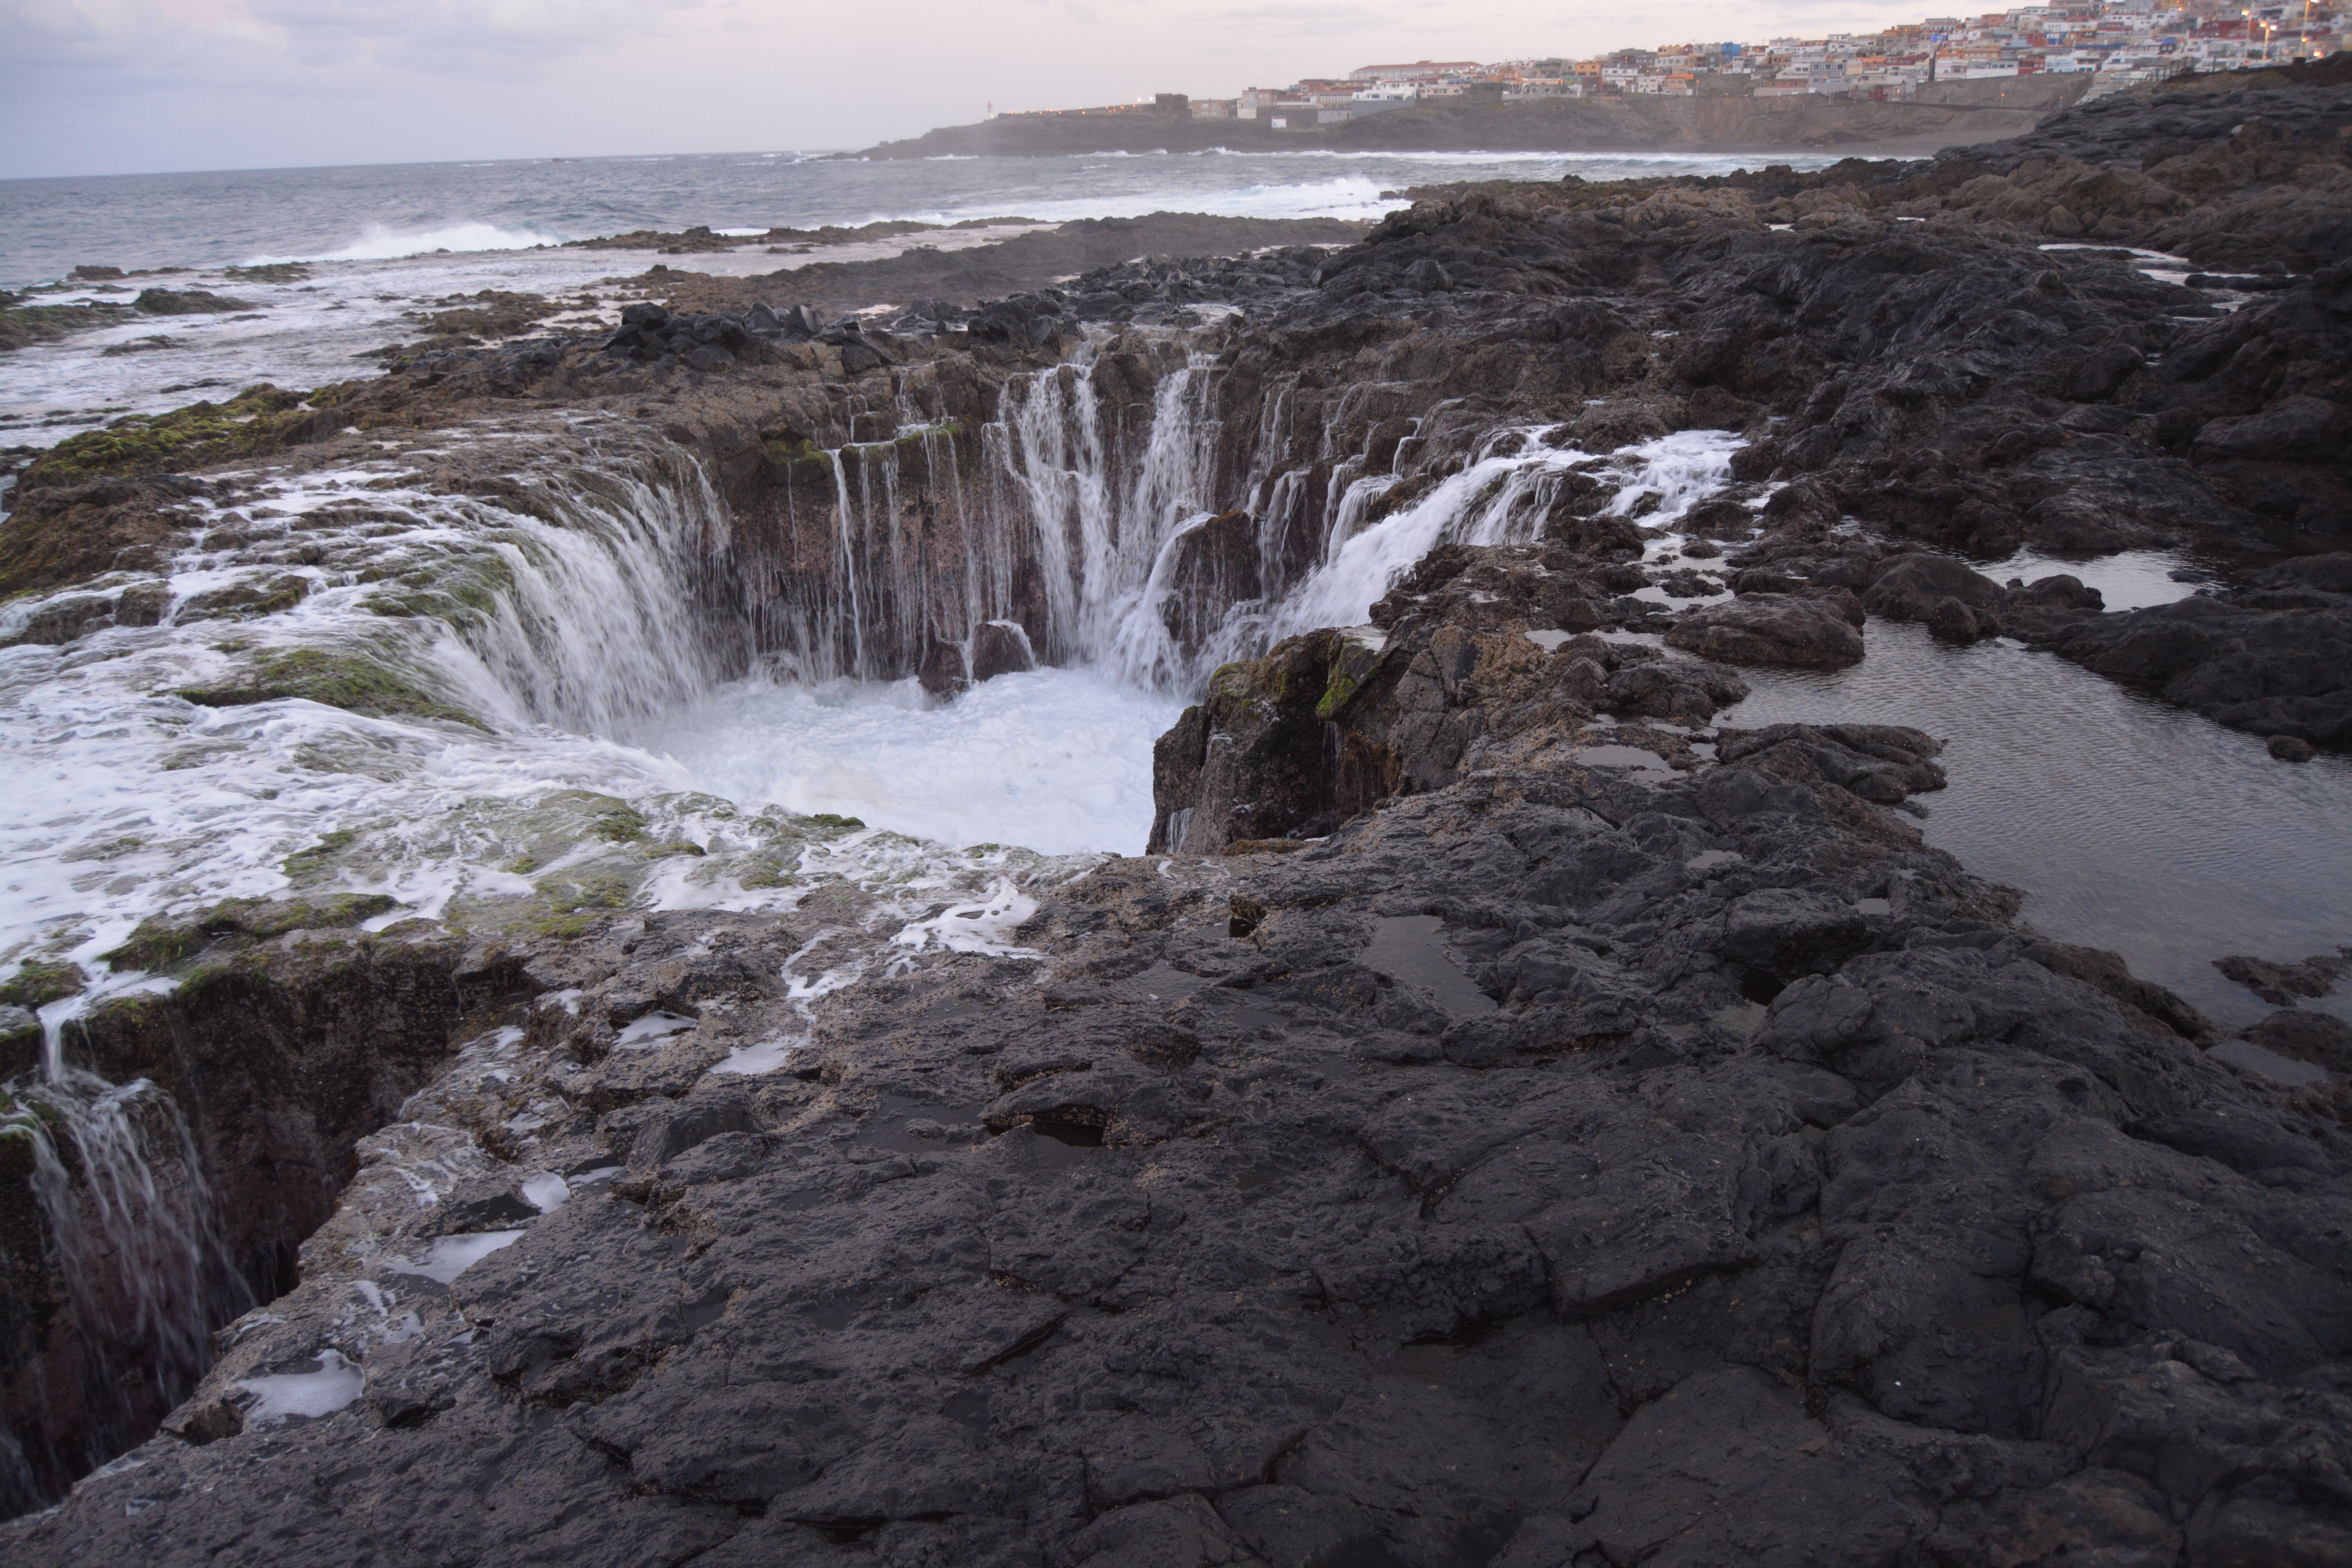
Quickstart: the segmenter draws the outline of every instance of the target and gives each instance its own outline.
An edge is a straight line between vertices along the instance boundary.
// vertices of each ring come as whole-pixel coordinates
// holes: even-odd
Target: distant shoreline
[[[1987,79],[1940,84],[1909,101],[1888,102],[1826,96],[1767,99],[1634,96],[1536,100],[1523,103],[1420,105],[1328,127],[1277,131],[1265,120],[1201,119],[1155,112],[1095,116],[1008,115],[969,125],[946,127],[835,157],[888,161],[959,156],[1062,156],[1091,153],[1345,152],[1368,153],[1755,153],[1870,151],[1884,155],[1918,155],[1942,146],[2018,135],[2081,97],[2090,81],[2086,77]]]

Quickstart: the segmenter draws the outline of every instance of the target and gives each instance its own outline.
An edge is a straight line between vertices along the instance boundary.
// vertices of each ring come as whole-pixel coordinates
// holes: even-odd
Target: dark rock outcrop
[[[2243,587],[2125,614],[2069,621],[2046,636],[2048,647],[2101,674],[2158,694],[2231,727],[2317,746],[2341,746],[2352,741],[2352,555],[2338,553],[2298,559],[2248,576]]]
[[[1019,934],[1044,961],[949,955],[822,1003],[813,1050],[788,1072],[677,1083],[596,1104],[572,1052],[724,959],[728,1027],[751,1037],[791,1010],[773,974],[801,922],[669,915],[525,957],[563,996],[517,1015],[551,1054],[529,1071],[576,1108],[513,1147],[530,1167],[604,1173],[535,1217],[496,1191],[452,1193],[452,1223],[507,1227],[446,1285],[392,1273],[396,1334],[322,1280],[248,1325],[225,1366],[135,1458],[13,1531],[11,1561],[218,1562],[222,1537],[267,1532],[272,1563],[593,1552],[603,1561],[1128,1563],[1572,1561],[2030,1561],[2053,1550],[2123,1561],[2329,1560],[2352,1546],[2352,1521],[2333,1492],[2352,1322],[2336,1237],[2352,1208],[2352,1153],[2326,1097],[2242,1075],[2116,990],[2121,966],[2018,931],[2013,903],[1821,770],[1823,751],[1883,748],[1894,778],[1925,766],[1916,736],[1790,731],[1664,783],[1577,765],[1502,765],[1359,816],[1296,854],[1206,861],[1112,860],[1047,897]],[[247,1385],[354,1365],[349,1401],[312,1419],[273,1418]],[[406,1234],[466,1238],[411,1205]]]
[[[1162,626],[1190,658],[1223,606],[1295,587],[1367,474],[1381,489],[1349,521],[1374,527],[1509,447],[1557,456],[1510,545],[1433,549],[1354,628],[1318,630],[1224,668],[1156,751],[1154,851],[1049,888],[1007,952],[897,952],[845,991],[793,995],[786,962],[843,924],[823,899],[783,917],[586,912],[492,952],[436,934],[360,941],[296,974],[252,963],[90,1020],[91,1065],[164,1081],[201,1115],[251,1291],[294,1288],[226,1335],[221,1360],[136,1453],[7,1537],[12,1562],[453,1561],[1391,1563],[2333,1562],[2352,1555],[2347,1047],[2329,1019],[2290,1010],[2232,1037],[2116,958],[2019,927],[2016,898],[1928,847],[1898,808],[1944,782],[1934,738],[1896,725],[1696,730],[1747,688],[1719,659],[1838,668],[1873,612],[1967,643],[1999,629],[2294,748],[2346,743],[2343,160],[2335,78],[2298,71],[2241,103],[2200,82],[2055,119],[2036,145],[1794,174],[1432,192],[1358,245],[1191,261],[1111,227],[959,265],[934,255],[752,281],[670,279],[613,334],[421,353],[379,383],[76,438],[27,471],[0,561],[16,588],[153,568],[185,535],[184,467],[348,455],[351,441],[544,405],[654,424],[727,504],[733,532],[698,586],[761,657],[949,689],[1055,647],[1040,563],[938,475],[1011,484],[973,433],[1020,395],[1093,395],[1124,489],[1160,394],[1205,356],[1200,525],[1173,549]],[[2084,553],[2156,544],[2258,563],[2179,605],[2114,616],[2072,575],[1999,588],[1971,566],[2031,546]],[[1664,504],[1593,450],[1706,428],[1746,433],[1727,489],[1680,517],[1686,559],[1644,563]],[[58,1286],[16,1169],[8,1298],[20,1392],[43,1378]],[[2177,287],[2074,241],[2179,245],[2217,268],[2269,245],[2309,272]],[[160,616],[150,584],[60,597],[23,626],[39,643]],[[391,1150],[430,1139],[466,1179],[416,1188]],[[458,1016],[519,1053],[496,1067],[448,1055]],[[2312,995],[2311,962],[2238,966],[2280,998]],[[532,498],[450,463],[445,482],[518,508]],[[878,321],[819,319],[883,299],[930,300]],[[0,1043],[29,1061],[30,1016],[10,1002]],[[835,613],[840,570],[864,573],[855,627]],[[319,1396],[307,1415],[270,1403],[283,1378]],[[1734,598],[1676,615],[1650,591]]]
[[[1668,644],[1724,663],[1833,669],[1859,662],[1864,654],[1861,632],[1835,608],[1818,600],[1761,593],[1696,610],[1675,622],[1666,634]]]
[[[294,1287],[298,1247],[329,1215],[350,1173],[356,1141],[395,1115],[403,1100],[443,1067],[452,1029],[469,1009],[502,1003],[528,984],[498,953],[473,963],[457,940],[371,939],[316,929],[280,905],[280,919],[259,925],[282,942],[258,950],[237,938],[256,923],[186,931],[178,954],[214,953],[174,994],[109,1005],[66,1031],[68,1066],[115,1083],[149,1082],[168,1094],[151,1114],[184,1116],[189,1140],[160,1139],[173,1159],[157,1174],[161,1194],[138,1200],[151,1225],[193,1224],[183,1208],[191,1182],[209,1186],[218,1233],[189,1258],[131,1254],[100,1262],[102,1278],[64,1280],[58,1247],[26,1172],[12,1162],[0,1206],[0,1424],[14,1438],[0,1467],[0,1500],[27,1506],[139,1439],[207,1370],[206,1346],[186,1342],[182,1318],[209,1312],[216,1322]],[[76,1295],[95,1301],[96,1321],[72,1308]],[[166,1270],[158,1278],[119,1278],[110,1270]],[[25,1151],[21,1136],[0,1146]]]

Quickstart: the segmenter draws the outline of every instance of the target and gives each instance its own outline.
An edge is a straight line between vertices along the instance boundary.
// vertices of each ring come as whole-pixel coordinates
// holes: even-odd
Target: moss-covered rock
[[[0,353],[36,343],[53,341],[78,332],[118,324],[136,314],[130,306],[110,303],[55,305],[16,305],[0,310]]]
[[[259,656],[239,678],[217,686],[179,689],[175,694],[200,706],[225,708],[289,698],[307,700],[368,716],[439,719],[486,729],[477,717],[438,698],[415,681],[369,657],[319,649],[275,650]]]
[[[384,580],[384,586],[365,600],[365,607],[373,614],[394,618],[433,618],[458,627],[478,623],[494,613],[501,596],[513,586],[512,565],[503,557],[487,553],[471,553],[439,561]]]
[[[316,844],[289,855],[282,863],[281,869],[289,879],[299,881],[319,875],[331,866],[334,856],[357,840],[357,830],[344,828],[331,830],[322,834]]]
[[[304,409],[305,395],[262,384],[247,388],[225,404],[201,402],[161,415],[125,416],[100,429],[68,437],[31,465],[20,482],[29,489],[102,477],[147,474],[273,451],[314,437],[339,423],[319,410],[318,394],[310,395],[311,408]]]
[[[588,933],[615,911],[626,907],[635,889],[631,879],[604,869],[586,872],[551,876],[536,884],[537,909],[516,921],[514,929],[530,935],[572,940]]]
[[[246,618],[277,613],[298,605],[310,592],[310,580],[297,574],[285,574],[264,580],[238,583],[192,596],[179,606],[174,622],[185,623],[206,619]]]
[[[57,1000],[78,994],[85,988],[86,980],[79,965],[66,962],[34,959],[23,963],[14,975],[0,984],[0,1005],[12,1005],[27,1009],[37,1009]]]
[[[28,1073],[40,1063],[44,1053],[44,1035],[39,1020],[30,1009],[13,1004],[0,1004],[0,1082]],[[8,1117],[13,1102],[0,1093],[0,1123]]]
[[[591,832],[597,837],[614,843],[630,843],[642,841],[646,837],[647,820],[642,813],[625,803],[615,803],[614,806],[598,816],[591,825]]]
[[[538,294],[486,289],[470,296],[450,296],[438,302],[454,308],[426,312],[408,312],[409,319],[423,323],[427,334],[413,342],[391,344],[369,352],[367,356],[397,366],[427,354],[452,353],[525,333],[541,321],[566,307]]]
[[[286,263],[269,263],[243,267],[229,267],[223,269],[223,276],[234,282],[282,284],[304,280],[311,276],[311,268],[307,263],[289,262]]]
[[[229,900],[187,920],[151,919],[142,921],[123,944],[100,956],[118,970],[168,970],[223,941],[262,941],[295,931],[347,928],[397,908],[397,901],[387,895],[343,893],[280,900]]]
[[[18,489],[16,510],[0,529],[0,599],[55,590],[111,572],[160,573],[168,569],[172,554],[188,541],[191,521],[178,504],[201,490],[200,482],[174,475],[135,479],[100,479],[47,488]],[[131,610],[136,616],[148,600],[144,596]],[[133,624],[121,620],[123,606],[117,604],[117,624]]]

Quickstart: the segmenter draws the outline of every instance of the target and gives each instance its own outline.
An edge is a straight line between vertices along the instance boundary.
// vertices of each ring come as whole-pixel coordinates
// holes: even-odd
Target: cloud
[[[665,30],[678,14],[697,8],[698,0],[246,0],[253,16],[280,35],[289,56],[304,66],[331,65],[362,58],[395,69],[432,75],[536,75],[578,54],[600,51]]]
[[[1265,35],[1284,37],[1336,37],[1394,26],[1392,13],[1359,5],[1310,4],[1269,4],[1222,11],[1212,18],[1216,25],[1231,28],[1247,28]]]
[[[358,85],[351,77],[302,76],[332,71],[520,80],[541,77],[582,55],[604,52],[667,31],[695,9],[726,10],[705,0],[0,0],[0,34],[8,40],[0,76],[38,89],[57,72],[91,75],[91,91],[137,92],[268,83],[273,89],[348,90]]]

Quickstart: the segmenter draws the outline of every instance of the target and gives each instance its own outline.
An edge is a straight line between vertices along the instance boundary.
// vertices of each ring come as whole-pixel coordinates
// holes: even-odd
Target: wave
[[[898,218],[940,224],[998,216],[1010,205],[1024,217],[1045,222],[1139,217],[1165,211],[1233,217],[1375,217],[1409,204],[1382,196],[1381,184],[1364,176],[1342,175],[1322,180],[1265,183],[1223,189],[1159,185],[1140,190],[1037,199],[1023,195],[991,196],[975,202],[914,212],[875,213],[867,221]]]
[[[388,260],[441,252],[479,252],[522,250],[559,244],[570,237],[540,230],[514,230],[482,222],[465,222],[424,231],[401,232],[373,225],[358,238],[339,250],[304,255],[276,255],[252,258],[245,265],[264,265],[279,263]]]

